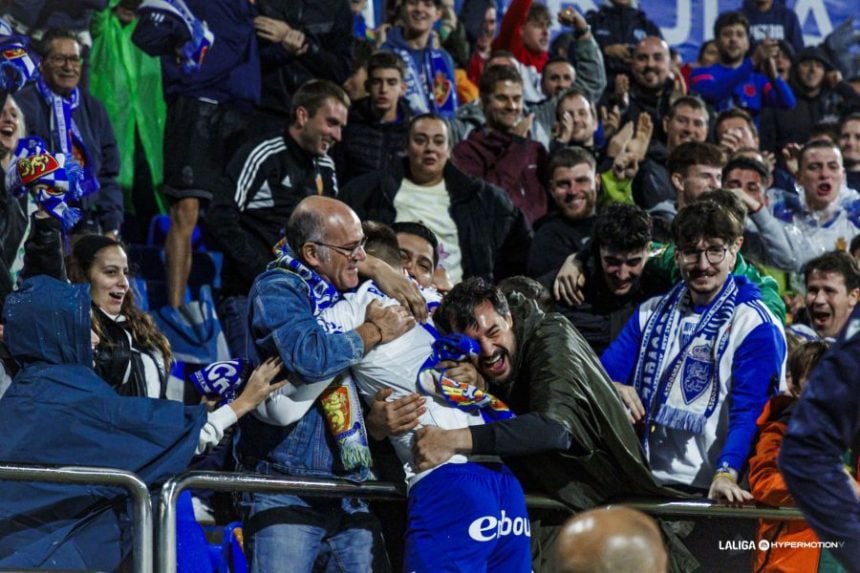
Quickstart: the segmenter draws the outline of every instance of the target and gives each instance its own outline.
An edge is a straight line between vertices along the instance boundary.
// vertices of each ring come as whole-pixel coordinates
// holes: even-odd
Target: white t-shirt
[[[432,186],[419,186],[404,178],[400,188],[394,199],[394,205],[396,212],[395,222],[419,221],[426,225],[436,236],[438,240],[439,265],[447,271],[452,283],[456,284],[462,281],[462,259],[457,228],[449,213],[450,205],[450,197],[444,181]]]
[[[392,399],[400,398],[416,391],[416,382],[418,373],[425,361],[432,353],[433,336],[422,326],[418,325],[395,340],[375,347],[357,364],[351,368],[353,377],[362,396],[368,404],[381,388],[394,388]],[[321,313],[319,319],[327,330],[349,331],[354,329],[364,322],[366,306],[374,300],[381,300],[385,306],[397,303],[378,290],[373,281],[365,281],[355,292],[345,294],[344,299]],[[456,429],[485,423],[479,413],[470,413],[447,404],[439,399],[427,397],[426,412],[420,417],[420,425],[433,425],[446,429]],[[432,470],[416,474],[413,465],[412,445],[414,438],[414,430],[391,440],[397,454],[404,466],[407,482],[410,487]],[[429,303],[438,302],[440,298],[436,291],[423,289],[422,294]],[[446,463],[462,463],[474,458],[456,454]]]

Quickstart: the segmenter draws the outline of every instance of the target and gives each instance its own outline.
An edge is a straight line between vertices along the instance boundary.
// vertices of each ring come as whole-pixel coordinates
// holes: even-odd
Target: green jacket
[[[653,479],[643,450],[616,391],[598,358],[572,324],[560,314],[540,311],[535,302],[513,292],[509,297],[517,346],[511,387],[492,389],[517,413],[536,412],[545,414],[563,425],[570,433],[572,440],[569,450],[524,456],[507,460],[528,493],[541,493],[562,502],[575,511],[591,508],[619,498],[654,497],[678,499],[686,496],[659,485]],[[670,538],[674,570],[695,570],[695,559],[674,539]],[[552,553],[547,546],[535,548],[537,570],[548,569]],[[536,532],[533,524],[533,543],[550,543],[554,537],[555,527]]]
[[[745,261],[742,255],[738,253],[735,267],[731,274],[745,277],[758,287],[761,292],[763,302],[783,324],[785,324],[786,314],[786,308],[779,291],[779,285],[774,278],[760,273],[754,265]],[[664,250],[659,254],[650,258],[647,264],[652,266],[665,273],[670,277],[673,284],[680,280],[680,275],[674,259],[675,249],[675,244],[667,244]]]

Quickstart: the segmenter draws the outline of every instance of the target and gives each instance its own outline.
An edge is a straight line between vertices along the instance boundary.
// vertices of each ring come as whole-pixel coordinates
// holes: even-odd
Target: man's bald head
[[[564,525],[556,543],[557,573],[665,573],[667,566],[667,556],[660,531],[655,521],[639,511],[623,507],[595,508],[575,516]]]
[[[358,283],[357,265],[367,257],[363,248],[364,236],[360,220],[353,210],[344,203],[336,199],[320,196],[312,196],[304,199],[297,205],[287,223],[286,235],[288,244],[295,255],[300,260],[341,291],[356,287]]]
[[[633,60],[631,67],[634,81],[645,91],[656,93],[661,92],[669,76],[671,61],[669,47],[665,41],[658,37],[649,36],[641,40],[634,49]]]

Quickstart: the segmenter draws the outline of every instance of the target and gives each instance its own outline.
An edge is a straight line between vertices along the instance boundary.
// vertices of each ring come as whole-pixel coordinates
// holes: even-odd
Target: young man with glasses
[[[733,504],[753,499],[738,483],[756,433],[756,420],[767,400],[784,378],[783,367],[787,347],[780,323],[762,302],[759,290],[744,277],[732,275],[743,230],[737,218],[713,201],[699,201],[682,209],[671,225],[676,245],[675,258],[682,280],[665,295],[646,301],[600,358],[628,408],[631,421],[640,425],[640,436],[656,480],[663,485],[680,486]]]
[[[38,46],[42,61],[40,66],[41,78],[35,83],[23,89],[15,97],[26,120],[29,135],[39,136],[45,141],[51,153],[62,152],[68,157],[74,156],[84,169],[84,187],[95,191],[82,199],[80,205],[84,213],[82,219],[75,228],[75,232],[94,231],[117,237],[124,217],[122,191],[117,181],[120,167],[120,158],[115,135],[104,105],[80,86],[83,65],[82,45],[72,31],[58,29],[47,32]]]

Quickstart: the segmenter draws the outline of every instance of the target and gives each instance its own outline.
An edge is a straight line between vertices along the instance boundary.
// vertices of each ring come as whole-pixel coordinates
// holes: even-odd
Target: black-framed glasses
[[[726,257],[728,250],[728,246],[712,246],[705,249],[680,249],[681,260],[686,264],[697,264],[703,254],[710,265],[715,265],[721,263]]]
[[[77,66],[81,65],[83,58],[79,55],[67,55],[55,54],[49,56],[46,58],[49,63],[55,66],[62,66],[68,63]]]
[[[333,245],[318,241],[308,241],[314,244],[332,249],[350,259],[355,258],[360,251],[364,250],[367,241],[367,237],[363,237],[358,244],[352,247]]]

